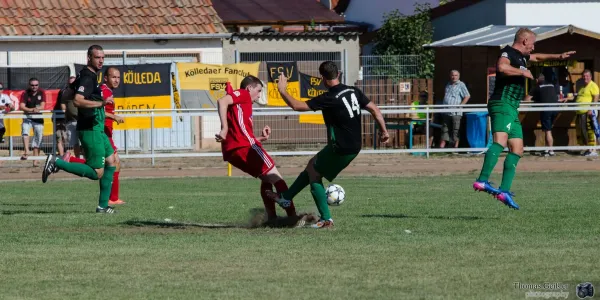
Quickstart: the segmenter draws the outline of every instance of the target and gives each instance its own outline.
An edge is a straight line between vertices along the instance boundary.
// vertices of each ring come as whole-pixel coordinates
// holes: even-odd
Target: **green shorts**
[[[505,102],[498,100],[491,100],[488,104],[488,110],[491,122],[491,127],[492,133],[500,132],[504,132],[508,134],[509,139],[517,138],[519,139],[523,139],[522,127],[518,117],[519,114],[518,109]]]
[[[113,154],[114,150],[107,136],[104,132],[100,131],[86,130],[78,131],[79,138],[84,154],[86,160],[86,164],[94,169],[100,169],[104,168],[105,164],[105,159]]]
[[[341,171],[345,169],[356,157],[359,153],[353,154],[346,154],[346,155],[335,153],[332,146],[328,145],[316,154],[316,159],[314,165],[315,170],[323,177],[329,181],[333,181]]]

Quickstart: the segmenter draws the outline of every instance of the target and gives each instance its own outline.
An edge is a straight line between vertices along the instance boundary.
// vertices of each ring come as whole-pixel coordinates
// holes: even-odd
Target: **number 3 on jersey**
[[[354,112],[356,112],[356,116],[360,116],[361,111],[360,108],[357,97],[354,93],[351,93],[351,103],[348,103],[346,97],[343,97],[342,100],[344,103],[348,111],[350,118],[352,118],[355,116]]]

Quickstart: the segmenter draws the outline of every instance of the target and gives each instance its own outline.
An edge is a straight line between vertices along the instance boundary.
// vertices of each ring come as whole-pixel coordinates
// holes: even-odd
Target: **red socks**
[[[69,162],[78,163],[80,163],[85,164],[86,160],[84,159],[73,156],[72,155],[69,159]]]
[[[288,187],[286,183],[283,179],[281,179],[274,184],[276,189],[277,193],[280,194],[288,190]],[[296,216],[296,212],[294,204],[292,200],[290,199],[285,199],[290,201],[291,205],[287,208],[285,208],[288,217],[295,216]]]
[[[273,186],[272,184],[264,182],[261,182],[260,191],[261,196],[263,200],[264,206],[267,213],[269,219],[272,219],[277,217],[276,213],[275,202],[271,200],[271,199],[267,197],[265,191],[268,190],[272,190]]]
[[[121,172],[115,172],[113,176],[113,180],[110,197],[109,196],[109,200],[114,201],[119,200],[119,173]]]

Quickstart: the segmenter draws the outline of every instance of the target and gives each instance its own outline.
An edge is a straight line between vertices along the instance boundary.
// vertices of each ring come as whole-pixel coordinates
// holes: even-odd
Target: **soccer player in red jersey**
[[[218,111],[221,123],[221,131],[215,135],[217,142],[221,142],[223,159],[232,165],[250,175],[261,180],[260,192],[269,221],[277,219],[275,202],[266,195],[266,191],[272,191],[274,185],[278,194],[289,188],[278,171],[273,160],[263,148],[261,143],[269,138],[271,130],[267,125],[262,131],[262,136],[256,138],[253,132],[252,111],[252,105],[259,100],[264,85],[256,76],[247,76],[241,82],[240,89],[233,91],[229,88],[227,95],[217,100]],[[283,199],[277,203],[286,211],[288,217],[297,217],[293,201]],[[295,226],[304,226],[305,220],[301,217]]]
[[[104,82],[105,82],[101,87],[102,96],[104,100],[111,99],[104,107],[106,116],[104,127],[105,134],[108,136],[110,143],[115,152],[114,152],[116,163],[116,170],[113,176],[113,180],[110,197],[109,198],[109,205],[123,204],[126,203],[119,198],[119,177],[121,165],[119,157],[117,153],[117,148],[113,140],[113,122],[117,122],[119,124],[124,122],[123,118],[114,114],[115,107],[114,104],[113,94],[112,90],[119,87],[120,81],[120,71],[114,67],[110,67],[105,71]],[[85,163],[85,159],[78,158],[67,154],[65,160],[70,162]]]

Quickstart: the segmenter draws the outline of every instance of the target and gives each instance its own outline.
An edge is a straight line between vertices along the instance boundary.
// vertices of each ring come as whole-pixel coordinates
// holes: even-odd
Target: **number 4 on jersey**
[[[360,116],[361,110],[360,112],[360,107],[358,101],[358,100],[354,93],[352,93],[351,96],[351,104],[347,101],[346,97],[343,97],[342,99],[348,111],[350,118],[352,118],[355,116],[354,112],[356,112],[356,116]]]

